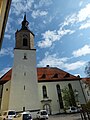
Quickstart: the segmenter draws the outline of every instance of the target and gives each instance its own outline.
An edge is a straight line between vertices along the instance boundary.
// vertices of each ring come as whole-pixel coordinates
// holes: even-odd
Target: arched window
[[[72,86],[70,82],[68,85],[69,89],[72,89]]]
[[[27,40],[27,38],[23,38],[23,46],[27,46],[28,45]]]
[[[68,84],[69,92],[71,101],[70,105],[71,103],[71,106],[76,106],[76,103],[74,93],[71,83]]]
[[[60,85],[58,84],[56,85],[58,97],[60,108],[63,109],[64,108],[63,103],[61,92]]]
[[[42,86],[43,96],[43,98],[47,98],[47,91],[46,86]]]
[[[57,93],[60,94],[61,90],[60,89],[60,85],[57,84],[56,86],[57,88]]]

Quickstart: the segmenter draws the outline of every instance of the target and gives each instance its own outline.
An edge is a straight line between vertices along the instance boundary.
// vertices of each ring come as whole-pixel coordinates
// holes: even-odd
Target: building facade
[[[7,21],[8,16],[11,3],[11,0],[0,0],[0,50],[1,48],[1,47],[3,39],[5,29]]]
[[[41,104],[40,108],[43,109],[47,109],[48,113],[51,114],[61,113],[65,111],[64,110],[67,106],[65,104],[66,101],[64,97],[66,93],[65,91],[64,93],[65,89],[67,90],[69,91],[66,91],[70,93],[69,88],[71,87],[73,91],[75,102],[77,104],[72,103],[72,100],[70,104],[72,106],[79,106],[80,104],[84,104],[86,103],[83,91],[81,84],[81,80],[80,77],[77,77],[70,74],[60,69],[53,67],[45,66],[47,67],[41,68],[37,68],[38,80],[38,86],[39,100]],[[69,97],[68,94],[67,97]]]
[[[82,81],[82,85],[84,92],[86,100],[87,103],[90,99],[90,78],[83,78]]]
[[[4,93],[3,94],[1,108],[2,110],[9,109],[15,109],[16,111],[20,111],[29,110],[29,109],[33,111],[33,110],[37,110],[41,108],[39,106],[38,91],[37,79],[36,64],[36,50],[34,48],[34,35],[28,28],[28,21],[26,20],[26,16],[25,14],[24,19],[22,22],[22,26],[20,30],[18,32],[17,30],[15,35],[16,39],[16,43],[14,51],[14,64],[13,64],[11,80],[5,84],[5,90],[7,86],[8,90],[8,91]],[[6,101],[7,103],[5,104]],[[7,98],[7,101],[6,100]]]
[[[25,14],[21,29],[16,31],[15,35],[16,39],[16,42],[14,52],[14,63],[12,69],[7,72],[6,74],[1,77],[0,84],[0,103],[1,111],[7,110],[10,109],[15,109],[17,112],[22,111],[29,110],[32,112],[37,111],[40,109],[46,109],[50,115],[51,114],[62,113],[66,107],[68,103],[68,105],[77,106],[85,103],[85,100],[84,95],[82,90],[81,81],[80,77],[77,77],[66,72],[60,69],[54,67],[50,67],[48,64],[46,67],[38,68],[36,68],[36,51],[34,47],[34,34],[29,30],[28,25],[29,24],[27,20],[26,21],[26,16]],[[67,103],[65,96],[66,95],[71,98],[69,100]],[[66,93],[65,91],[66,89]]]

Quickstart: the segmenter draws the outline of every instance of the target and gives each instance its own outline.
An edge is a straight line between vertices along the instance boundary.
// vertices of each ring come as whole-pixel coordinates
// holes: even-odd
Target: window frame
[[[48,98],[47,95],[47,89],[45,85],[42,86],[43,98]]]
[[[23,39],[23,47],[27,47],[28,45],[28,40],[25,36]]]

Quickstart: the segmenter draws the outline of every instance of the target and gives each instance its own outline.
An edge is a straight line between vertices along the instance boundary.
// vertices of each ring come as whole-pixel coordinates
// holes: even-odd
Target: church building
[[[29,22],[26,19],[26,14],[23,19],[21,29],[16,31],[15,35],[16,45],[15,43],[14,54],[14,60],[13,67],[5,74],[0,78],[0,110],[2,111],[12,109],[16,110],[18,112],[22,111],[29,110],[32,112],[33,112],[37,111],[41,109],[45,109],[47,110],[49,114],[55,114],[59,113],[64,112],[65,104],[66,104],[65,100],[65,96],[64,92],[66,88],[74,94],[70,94],[72,99],[73,99],[73,102],[71,101],[70,105],[74,105],[77,106],[86,102],[84,94],[81,83],[81,79],[78,75],[77,77],[66,72],[60,69],[55,67],[51,67],[48,65],[45,67],[36,68],[36,50],[34,47],[34,34],[29,30],[28,26]]]

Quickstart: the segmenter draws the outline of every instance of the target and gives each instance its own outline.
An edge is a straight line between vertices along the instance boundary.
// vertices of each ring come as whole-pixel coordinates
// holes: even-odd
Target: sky
[[[7,72],[8,70],[12,68],[13,64],[14,55],[13,53],[15,45],[15,34],[16,30],[21,28],[21,23],[23,19],[25,12],[29,23],[29,29],[35,34],[35,38],[36,58],[36,67],[46,67],[44,66],[48,65],[51,67],[57,67],[71,74],[76,75],[80,75],[80,77],[86,77],[85,71],[85,67],[88,61],[90,61],[90,0],[22,0],[12,0],[11,6],[7,23],[4,36],[2,47],[0,53],[0,76],[1,76]]]

